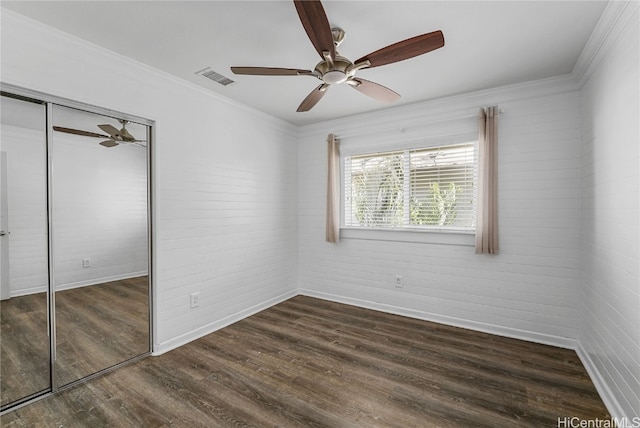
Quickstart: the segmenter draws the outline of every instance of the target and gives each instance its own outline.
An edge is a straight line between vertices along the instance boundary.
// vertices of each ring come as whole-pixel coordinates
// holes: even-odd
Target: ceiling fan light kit
[[[346,83],[363,94],[381,102],[393,102],[400,98],[399,94],[379,84],[357,77],[355,73],[360,70],[389,64],[418,56],[440,48],[444,46],[444,35],[440,30],[420,35],[395,43],[366,55],[354,62],[342,56],[337,52],[337,48],[343,42],[346,32],[340,28],[331,28],[320,0],[294,0],[294,4],[301,22],[310,40],[322,59],[313,70],[295,69],[271,67],[231,67],[231,71],[236,74],[272,76],[310,76],[318,78],[324,83],[315,88],[302,102],[298,108],[298,112],[308,111],[315,106],[331,85]]]
[[[322,79],[325,83],[330,84],[337,84],[345,82],[348,78],[346,73],[340,70],[330,70],[322,75]]]

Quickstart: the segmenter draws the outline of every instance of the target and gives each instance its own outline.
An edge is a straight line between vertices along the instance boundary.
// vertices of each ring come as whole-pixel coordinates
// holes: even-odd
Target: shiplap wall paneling
[[[220,320],[232,317],[244,308],[247,302],[263,302],[273,298],[274,288],[280,293],[286,293],[294,287],[296,256],[296,196],[297,151],[294,143],[277,129],[268,130],[244,126],[234,114],[227,113],[222,121],[234,127],[233,135],[223,138],[198,139],[190,143],[189,152],[176,147],[171,156],[177,164],[163,175],[166,181],[163,213],[164,227],[160,232],[170,251],[170,257],[161,254],[161,261],[167,284],[166,300],[183,307],[183,311],[176,311],[168,329],[169,335],[179,336],[178,328],[195,312],[192,323],[195,330],[210,323],[209,311],[214,311]],[[186,282],[188,294],[199,292],[201,308],[190,310],[183,286]],[[215,122],[203,131],[203,135],[216,135],[219,131]]]
[[[8,11],[2,10],[2,78],[4,82],[153,120],[155,124],[152,151],[154,243],[154,353],[164,352],[294,294],[296,289],[297,241],[297,130],[294,126],[137,62]],[[199,307],[190,309],[190,293],[199,292]]]
[[[9,271],[10,297],[13,297],[46,291],[48,282],[47,199],[46,192],[47,181],[46,174],[46,142],[44,130],[44,121],[42,121],[42,129],[38,130],[2,124],[1,131],[1,150],[7,153],[7,187],[9,235],[2,239],[9,239]],[[41,119],[45,119],[43,113]]]
[[[468,95],[360,117],[347,123],[337,121],[302,128],[300,150],[299,212],[300,288],[305,293],[498,333],[572,347],[577,327],[576,293],[579,280],[580,210],[580,137],[579,96],[575,84],[559,79]],[[396,138],[409,141],[432,140],[430,132],[438,138],[447,138],[441,126],[428,121],[447,111],[461,116],[458,129],[466,131],[470,120],[475,128],[475,113],[481,105],[498,104],[504,111],[500,118],[499,133],[499,172],[501,253],[497,256],[475,255],[472,246],[354,239],[343,239],[336,245],[324,243],[325,141],[328,132],[347,135],[367,134],[367,127],[377,128],[384,119],[396,123]],[[403,275],[403,289],[395,288],[395,275]],[[348,137],[342,140],[342,151],[350,151]],[[375,133],[371,133],[372,149],[378,144]],[[356,144],[366,147],[361,136]],[[426,124],[418,123],[421,116]]]
[[[61,290],[145,275],[148,271],[147,232],[147,172],[146,149],[135,145],[121,145],[110,148],[103,147],[95,140],[55,132],[51,146],[52,172],[52,188],[53,240],[56,290]],[[83,265],[84,259],[89,259],[89,267]]]
[[[586,73],[582,77],[582,105],[584,146],[582,151],[583,185],[582,251],[581,255],[583,275],[580,312],[581,316],[579,339],[581,355],[607,403],[616,417],[640,418],[640,214],[639,205],[640,183],[640,162],[639,57],[638,2],[613,2],[606,11],[585,54],[590,54]]]

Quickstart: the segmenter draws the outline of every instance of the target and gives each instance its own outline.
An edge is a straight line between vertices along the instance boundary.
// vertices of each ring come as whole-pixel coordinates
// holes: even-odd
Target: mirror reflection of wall
[[[0,109],[1,113],[0,142],[1,161],[0,170],[0,185],[2,189],[0,200],[0,229],[3,233],[0,237],[0,299],[0,393],[2,406],[50,388],[50,343],[48,331],[48,297],[47,178],[46,155],[45,105],[2,96]]]
[[[1,111],[2,115],[0,147],[0,398],[0,409],[4,410],[130,360],[149,353],[151,349],[149,260],[148,145],[150,129],[147,125],[46,102],[42,102],[8,94],[3,89]]]
[[[135,123],[120,123],[115,119],[55,105],[52,113],[55,130],[51,146],[53,202],[52,208],[55,285],[56,335],[56,383],[60,386],[149,351],[147,200],[147,174],[146,127]],[[124,126],[126,133],[141,141],[130,143],[114,138],[108,133],[120,132]],[[104,135],[100,137],[80,135],[72,130],[91,132]]]

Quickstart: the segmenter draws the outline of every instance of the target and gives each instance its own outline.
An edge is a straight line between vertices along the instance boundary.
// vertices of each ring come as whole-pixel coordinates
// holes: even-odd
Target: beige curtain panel
[[[479,117],[479,149],[478,186],[475,249],[476,254],[497,254],[499,250],[498,235],[498,205],[497,182],[498,178],[497,163],[497,146],[498,142],[497,129],[498,116],[499,112],[497,105],[485,109],[481,109]]]
[[[326,242],[335,243],[339,242],[340,212],[340,160],[339,141],[333,134],[329,134],[328,139],[328,164],[327,187],[326,220]]]

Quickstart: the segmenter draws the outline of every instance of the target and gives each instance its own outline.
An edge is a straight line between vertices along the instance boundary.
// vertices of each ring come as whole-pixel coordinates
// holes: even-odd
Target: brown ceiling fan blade
[[[329,85],[323,83],[313,90],[302,102],[298,108],[296,112],[304,112],[308,111],[315,106],[324,95],[328,89]]]
[[[335,60],[335,48],[331,28],[321,2],[317,0],[294,0],[295,7],[302,24],[310,40],[321,57],[325,59],[323,52],[329,52],[331,60]]]
[[[112,137],[120,136],[120,130],[109,124],[102,124],[97,126],[105,132],[106,132]]]
[[[376,100],[389,103],[396,101],[401,97],[399,94],[384,86],[374,82],[357,77],[348,82],[353,88],[366,95]]]
[[[99,143],[101,145],[109,148],[114,147],[119,145],[119,143],[115,141],[110,139],[110,140],[103,141]]]
[[[417,36],[388,46],[371,53],[355,61],[356,65],[367,60],[371,63],[368,68],[380,66],[400,61],[424,54],[444,46],[444,37],[442,32],[438,30],[433,32]]]
[[[231,67],[231,71],[235,74],[248,75],[263,75],[267,76],[272,75],[277,76],[281,76],[314,75],[311,70],[296,69],[286,68],[264,67]]]
[[[70,128],[55,126],[53,126],[54,131],[62,132],[72,134],[91,137],[102,138],[109,138],[109,136],[92,132],[79,130]]]

